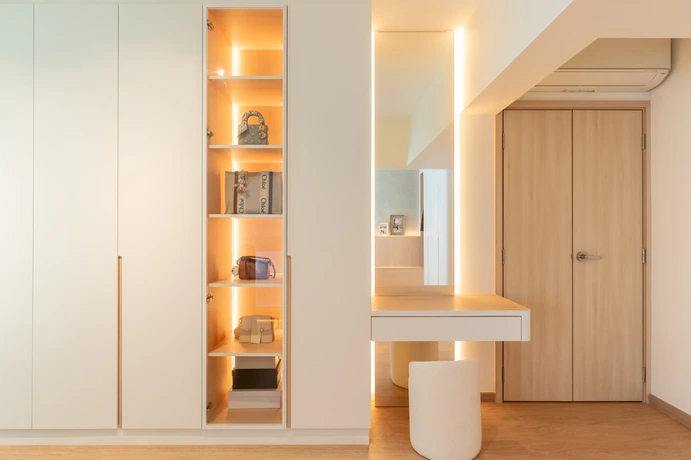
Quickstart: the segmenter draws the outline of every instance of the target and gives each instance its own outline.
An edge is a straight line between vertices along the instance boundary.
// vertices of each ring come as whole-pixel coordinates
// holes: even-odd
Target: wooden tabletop
[[[472,295],[405,296],[373,296],[371,306],[372,316],[464,316],[529,316],[530,309],[495,294],[476,294]]]

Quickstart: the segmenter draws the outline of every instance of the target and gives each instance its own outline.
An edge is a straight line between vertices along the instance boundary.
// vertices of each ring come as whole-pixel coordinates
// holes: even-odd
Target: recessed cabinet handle
[[[118,422],[117,426],[122,429],[122,283],[123,261],[122,256],[118,256]]]

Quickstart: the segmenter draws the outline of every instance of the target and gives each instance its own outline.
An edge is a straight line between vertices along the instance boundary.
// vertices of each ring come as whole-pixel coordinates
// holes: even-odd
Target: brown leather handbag
[[[237,270],[233,269],[233,273],[237,275],[242,280],[264,280],[276,277],[276,270],[272,260],[266,257],[246,256],[242,256],[236,263]],[[270,273],[273,269],[273,274]]]

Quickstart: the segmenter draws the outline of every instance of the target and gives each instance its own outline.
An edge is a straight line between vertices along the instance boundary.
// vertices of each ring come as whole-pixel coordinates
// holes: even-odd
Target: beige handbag
[[[241,343],[252,343],[256,344],[265,343],[272,343],[275,338],[275,334],[274,330],[276,318],[268,315],[249,315],[240,317],[240,325],[234,331],[235,338]]]
[[[282,192],[283,188],[281,172],[270,172],[226,171],[225,180],[226,214],[281,214],[283,197]]]

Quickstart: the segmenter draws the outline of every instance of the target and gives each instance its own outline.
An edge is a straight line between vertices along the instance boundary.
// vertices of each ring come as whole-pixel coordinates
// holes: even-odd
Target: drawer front
[[[505,317],[372,317],[372,341],[517,341],[528,340],[522,338],[522,319],[518,317]]]

